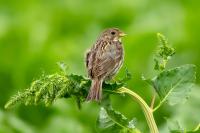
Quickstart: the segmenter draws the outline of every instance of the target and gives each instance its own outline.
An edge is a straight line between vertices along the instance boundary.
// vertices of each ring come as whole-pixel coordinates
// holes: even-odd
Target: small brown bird
[[[124,53],[122,44],[121,39],[121,37],[125,36],[126,34],[120,30],[116,28],[109,28],[102,32],[96,42],[87,54],[86,57],[86,65],[88,72],[88,74],[92,81],[91,87],[88,95],[86,100],[93,100],[97,101],[101,100],[102,96],[102,84],[104,80],[111,79],[118,71],[122,65],[123,63]]]

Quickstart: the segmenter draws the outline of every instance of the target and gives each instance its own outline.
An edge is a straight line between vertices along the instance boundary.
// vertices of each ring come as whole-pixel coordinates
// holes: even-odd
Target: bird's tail
[[[88,101],[93,100],[97,101],[101,100],[102,96],[102,84],[103,80],[95,79],[92,80],[91,88],[90,89],[86,100]]]

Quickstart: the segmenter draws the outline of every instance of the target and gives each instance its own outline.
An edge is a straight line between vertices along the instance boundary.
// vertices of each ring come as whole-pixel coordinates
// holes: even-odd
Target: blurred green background
[[[0,3],[0,133],[49,133],[53,132],[60,133],[95,133],[95,121],[98,115],[99,107],[96,103],[84,103],[82,110],[78,110],[73,99],[60,99],[51,107],[46,108],[42,106],[30,106],[26,107],[21,105],[9,110],[4,110],[4,105],[11,95],[15,94],[20,90],[27,88],[33,80],[37,78],[43,73],[49,74],[57,71],[56,61],[65,61],[69,68],[69,73],[81,74],[86,76],[86,71],[84,63],[84,55],[87,50],[95,41],[97,37],[103,29],[110,27],[118,27],[129,35],[123,39],[125,50],[125,63],[118,76],[123,77],[125,67],[127,67],[133,76],[132,80],[128,82],[128,87],[139,93],[149,104],[152,96],[152,88],[140,80],[142,74],[147,77],[151,77],[155,74],[153,70],[153,56],[158,44],[156,33],[161,32],[169,39],[169,43],[175,47],[177,53],[169,63],[168,68],[184,64],[191,63],[197,65],[197,83],[200,83],[199,67],[200,63],[200,7],[199,9],[200,2],[196,0],[112,0],[30,0],[1,0]],[[172,118],[178,120],[183,127],[191,129],[200,122],[200,89],[198,85],[192,90],[190,99],[186,104],[173,107],[165,105],[154,115],[161,133],[168,133],[168,129],[165,118]],[[149,132],[142,112],[138,105],[129,98],[113,96],[112,100],[114,108],[122,112],[129,118],[137,117],[137,127],[145,133]]]

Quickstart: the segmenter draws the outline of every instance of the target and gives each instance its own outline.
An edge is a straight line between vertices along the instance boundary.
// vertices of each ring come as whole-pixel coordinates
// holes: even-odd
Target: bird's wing
[[[91,51],[88,51],[86,54],[86,66],[88,69],[89,65],[89,60],[91,55]]]
[[[93,54],[92,50],[91,50],[87,52],[86,57],[86,65],[88,72],[88,76],[91,77],[92,77],[92,66],[93,58],[92,57],[94,56],[94,52]]]
[[[104,46],[104,47],[99,47],[99,48],[96,52],[95,56],[92,56],[96,58],[95,59],[93,62],[92,71],[91,71],[93,76],[98,77],[103,77],[107,76],[108,73],[114,68],[115,64],[115,60],[112,56],[112,55],[109,50],[105,50],[109,48],[109,43],[108,45],[107,43],[108,46],[105,47],[105,44],[101,46]]]

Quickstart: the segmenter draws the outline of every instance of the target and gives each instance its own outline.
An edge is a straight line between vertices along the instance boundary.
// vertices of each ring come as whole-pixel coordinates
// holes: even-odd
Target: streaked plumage
[[[118,71],[122,65],[123,63],[123,58],[124,54],[123,47],[121,41],[121,37],[125,35],[123,32],[116,28],[111,28],[104,31],[97,40],[96,42],[87,54],[86,57],[86,65],[88,72],[88,74],[92,81],[91,87],[89,93],[87,97],[87,100],[94,100],[98,101],[101,99],[102,91],[102,84],[105,79],[109,79],[113,77]]]

